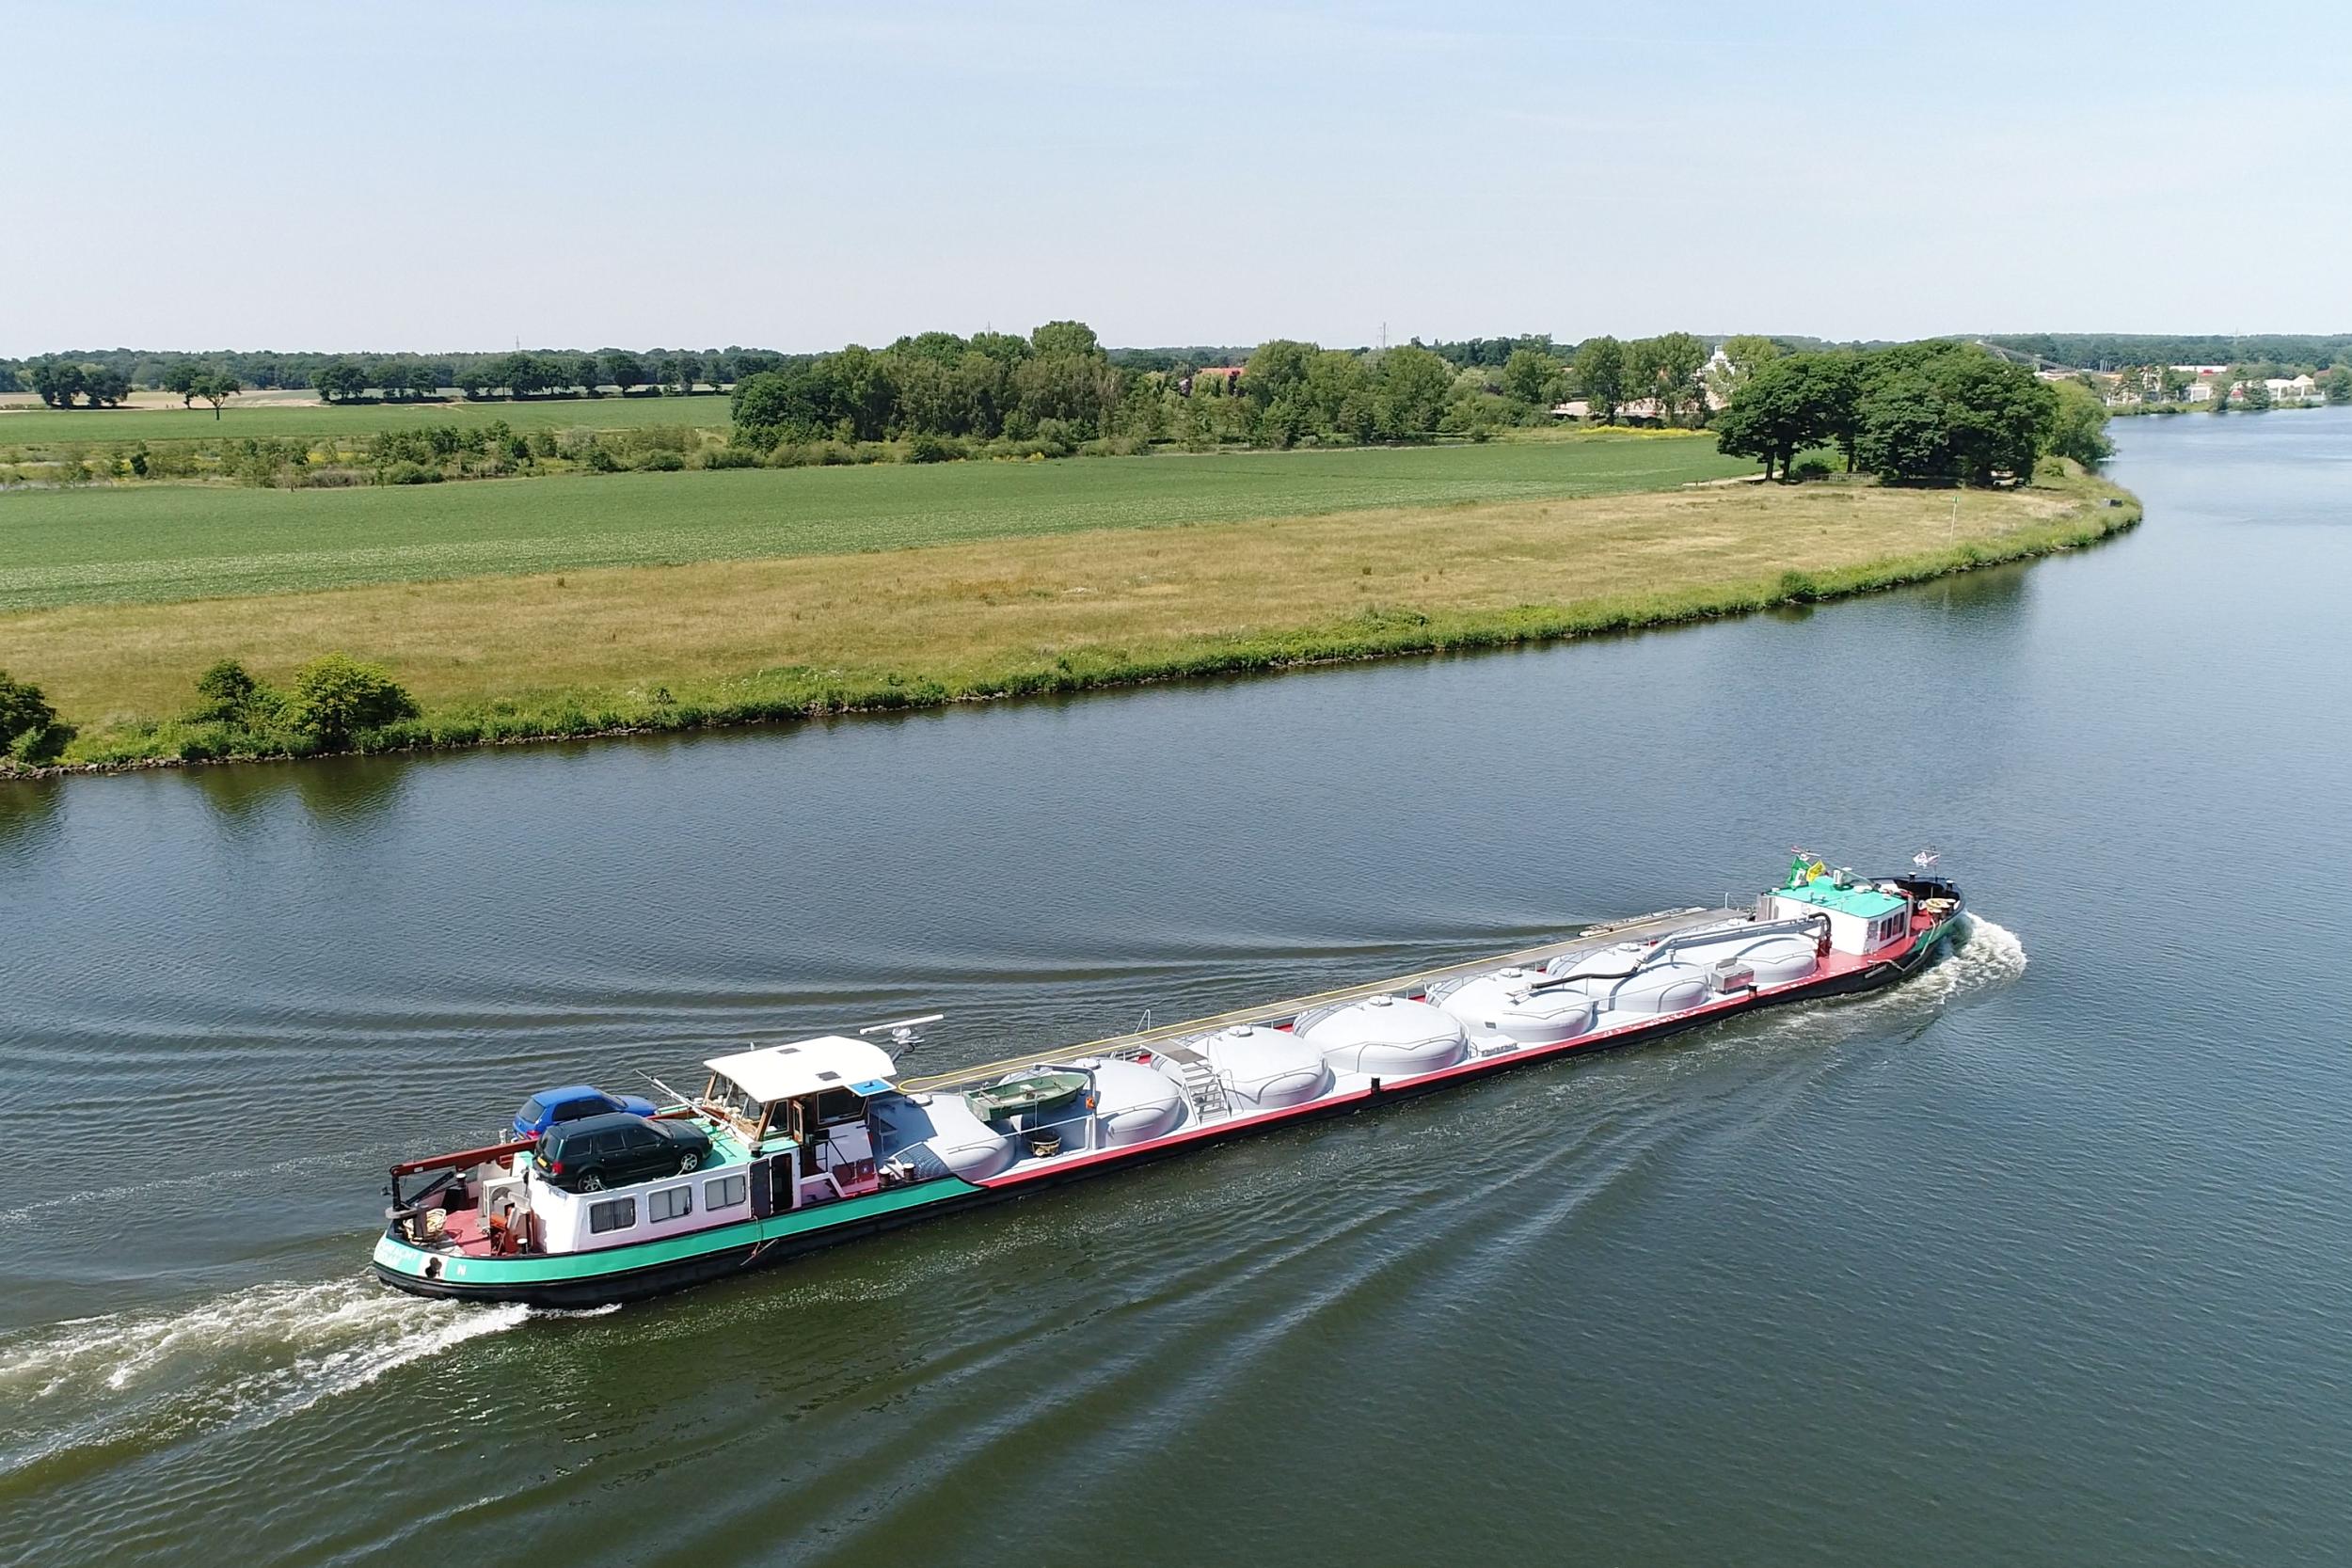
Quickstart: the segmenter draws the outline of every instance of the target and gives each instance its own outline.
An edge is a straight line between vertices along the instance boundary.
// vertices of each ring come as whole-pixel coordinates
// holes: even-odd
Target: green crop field
[[[730,423],[728,398],[705,392],[690,397],[652,396],[537,400],[292,406],[263,403],[241,406],[231,400],[216,421],[210,406],[57,410],[22,407],[0,411],[0,457],[12,449],[40,449],[62,443],[154,442],[223,436],[309,440],[340,436],[350,436],[430,424],[484,425],[501,419],[513,429],[619,429],[665,424],[723,429]]]
[[[1103,529],[1237,521],[1366,509],[1572,497],[1659,489],[1753,471],[1753,464],[1718,455],[1711,438],[1602,434],[1574,439],[1386,450],[571,476],[349,489],[273,490],[172,484],[101,486],[0,494],[0,612],[70,604],[290,593],[353,584],[538,572],[564,568],[809,555]]]

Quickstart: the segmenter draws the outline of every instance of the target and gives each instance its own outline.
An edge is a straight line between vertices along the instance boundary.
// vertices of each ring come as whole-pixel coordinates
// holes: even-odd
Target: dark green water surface
[[[2352,1071],[2345,995],[2352,685],[2352,416],[2332,412],[2125,423],[2116,471],[2149,505],[2138,531],[2080,555],[1815,611],[1606,642],[771,732],[0,788],[0,1563],[1077,1562],[2340,1563],[2352,1555]],[[1839,862],[1887,868],[1933,842],[1982,917],[1954,959],[1895,993],[1804,1008],[1256,1141],[916,1229],[663,1302],[572,1317],[413,1302],[362,1277],[387,1162],[486,1132],[530,1088],[580,1076],[678,1075],[729,1042],[946,1009],[917,1066],[941,1067],[1508,948],[1592,919],[1754,891],[1800,841]]]

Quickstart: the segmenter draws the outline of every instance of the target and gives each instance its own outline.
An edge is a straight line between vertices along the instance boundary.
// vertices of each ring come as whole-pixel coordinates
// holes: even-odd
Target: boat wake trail
[[[1963,917],[1964,929],[1955,948],[1899,990],[1915,999],[1940,1004],[1970,992],[2010,984],[2024,974],[2028,956],[2021,939],[2012,930],[1970,913]]]
[[[366,1386],[400,1366],[476,1338],[513,1328],[532,1314],[521,1305],[482,1308],[397,1295],[361,1278],[300,1285],[282,1283],[252,1287],[174,1310],[120,1313],[66,1321],[0,1335],[0,1497],[25,1472],[63,1454],[92,1448],[151,1449],[224,1428],[262,1425]]]

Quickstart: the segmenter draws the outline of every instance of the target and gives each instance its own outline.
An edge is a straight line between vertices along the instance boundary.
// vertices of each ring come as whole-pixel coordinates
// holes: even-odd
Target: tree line
[[[1606,421],[1630,416],[1660,423],[1700,423],[1708,410],[1708,343],[1688,332],[1624,341],[1602,336],[1567,351],[1546,338],[1480,340],[1462,363],[1418,342],[1382,349],[1328,349],[1303,340],[1273,340],[1242,355],[1220,350],[1216,362],[1138,363],[1133,351],[1106,351],[1086,323],[1058,320],[1028,334],[931,332],[902,338],[880,351],[854,345],[833,354],[790,359],[738,384],[732,405],[738,439],[750,447],[922,439],[928,455],[960,455],[949,443],[1038,442],[1057,451],[1092,443],[1256,444],[1400,442],[1451,435],[1482,438],[1503,427],[1549,422],[1561,401],[1582,396],[1591,418]]]
[[[2074,368],[2106,371],[2153,364],[2265,366],[2274,374],[2316,373],[2333,364],[2352,364],[2352,335],[2276,335],[2027,334],[1989,336],[1980,341],[1990,345]]]
[[[183,392],[182,382],[198,373],[234,383],[239,390],[317,390],[326,402],[350,401],[373,395],[386,401],[419,401],[453,388],[469,398],[493,395],[533,396],[563,392],[590,395],[608,386],[623,392],[719,390],[744,376],[772,369],[788,357],[774,351],[737,346],[723,349],[555,351],[437,355],[398,354],[358,355],[227,351],[194,355],[129,350],[78,351],[19,360],[0,359],[0,392],[33,391],[53,406],[115,406],[138,388]]]
[[[1761,459],[1767,476],[1791,477],[1797,454],[1820,447],[1837,450],[1847,469],[1903,482],[1951,480],[1976,484],[2028,480],[2044,454],[2095,463],[2112,451],[2104,433],[2106,412],[2097,394],[2074,382],[2052,383],[1976,345],[1938,340],[1875,350],[1760,355],[1738,370],[1727,404],[1712,420],[1721,451]]]

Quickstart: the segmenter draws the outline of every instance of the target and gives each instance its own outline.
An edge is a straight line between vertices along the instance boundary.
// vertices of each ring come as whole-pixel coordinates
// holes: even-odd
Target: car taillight
[[[561,1176],[563,1168],[562,1162],[560,1160],[548,1163],[549,1174]]]

